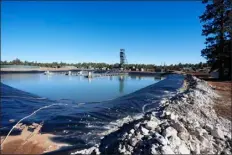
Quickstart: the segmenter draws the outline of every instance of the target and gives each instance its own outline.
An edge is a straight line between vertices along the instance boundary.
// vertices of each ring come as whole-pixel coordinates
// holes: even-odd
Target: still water
[[[145,87],[161,80],[153,77],[138,76],[132,75],[114,76],[98,77],[90,79],[86,78],[82,76],[69,76],[60,74],[46,75],[39,73],[22,73],[18,74],[1,74],[1,82],[12,87],[34,94],[39,96],[48,98],[54,100],[66,99],[73,100],[79,102],[95,102],[109,100],[128,94]]]

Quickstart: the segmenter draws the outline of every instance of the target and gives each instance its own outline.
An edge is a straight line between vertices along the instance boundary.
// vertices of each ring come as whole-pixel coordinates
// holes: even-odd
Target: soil
[[[6,139],[3,144],[3,139],[4,141],[5,137],[1,137],[1,154],[41,154],[47,152],[53,151],[58,149],[63,146],[66,146],[66,144],[59,144],[52,141],[51,138],[54,136],[50,134],[42,134],[40,133],[41,125],[37,125],[32,131],[28,129],[32,126],[26,126],[21,124],[17,126],[17,128],[22,130],[21,134],[19,135],[6,137],[8,138]]]
[[[228,119],[232,121],[232,88],[232,82],[230,81],[207,81],[210,86],[215,90],[220,97],[217,99],[215,99],[215,103],[214,108],[217,114],[218,115],[224,118]]]

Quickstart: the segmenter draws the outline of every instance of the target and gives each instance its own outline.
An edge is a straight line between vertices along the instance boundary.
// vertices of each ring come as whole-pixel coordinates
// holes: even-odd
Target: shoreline
[[[102,139],[100,144],[97,145],[88,149],[81,150],[77,150],[71,154],[92,154],[90,153],[99,154],[147,154],[151,155],[160,154],[226,154],[232,154],[231,120],[222,118],[221,116],[216,114],[214,107],[215,103],[215,99],[220,97],[206,82],[190,75],[186,77],[187,88],[170,99],[163,99],[160,103],[160,110],[146,113],[143,118],[131,122],[122,126],[119,130],[109,134]]]
[[[3,73],[44,73],[45,71],[58,72],[76,71],[81,71],[81,69],[75,68],[44,68],[40,67],[42,68],[31,69],[25,68],[1,68],[0,72]],[[93,71],[90,69],[84,69],[87,71]]]
[[[46,71],[55,72],[59,72],[78,71],[99,71],[95,69],[88,69],[72,68],[46,68],[42,67],[40,68],[33,69],[23,68],[1,68],[0,72],[4,74],[11,73],[44,73]],[[158,72],[142,71],[130,71],[126,70],[123,72],[133,75],[159,75],[176,74],[180,74],[183,72]],[[106,69],[105,71],[107,71]]]

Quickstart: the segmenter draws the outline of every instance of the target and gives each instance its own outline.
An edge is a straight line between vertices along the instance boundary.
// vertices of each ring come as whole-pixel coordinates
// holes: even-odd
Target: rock
[[[154,115],[150,115],[150,120],[156,122],[158,125],[160,122],[160,120],[156,117]]]
[[[158,141],[159,143],[163,145],[167,145],[168,143],[168,141],[161,135],[157,133],[155,133],[155,135],[154,139]]]
[[[164,105],[164,106],[168,106],[170,103],[168,100]]]
[[[143,135],[148,135],[149,134],[149,130],[145,129],[147,128],[141,127],[141,131]]]
[[[130,155],[133,151],[133,147],[129,145],[126,145],[126,149],[128,153],[127,154],[129,153]]]
[[[93,154],[91,155],[96,154],[100,154],[100,153],[97,147],[89,147],[91,148],[75,151],[77,152],[70,153],[73,154]]]
[[[127,139],[130,139],[132,136],[132,134],[128,134],[127,137]]]
[[[155,132],[161,133],[162,129],[161,131],[161,126],[160,128],[159,126],[155,128]]]
[[[190,143],[190,149],[192,152],[192,154],[200,154],[200,147],[199,143]]]
[[[217,145],[225,145],[225,141],[220,139],[216,139],[215,142]]]
[[[170,111],[166,111],[165,114],[165,116],[167,116],[171,115],[171,112]]]
[[[196,145],[195,150],[196,154],[200,154],[201,152],[200,151],[200,147],[199,143],[196,143],[195,147]]]
[[[125,132],[122,136],[122,139],[126,139],[128,136],[129,135]]]
[[[187,123],[190,124],[194,123],[193,122],[192,120],[187,119]]]
[[[171,136],[169,140],[171,148],[174,150],[177,146],[181,145],[181,139],[177,136],[172,136],[172,138]]]
[[[232,133],[228,132],[224,135],[228,138],[227,139],[231,140],[232,138],[231,134]]]
[[[227,155],[231,154],[231,152],[229,148],[228,148],[224,150],[223,149],[222,154],[229,154]]]
[[[224,139],[224,135],[223,131],[219,128],[214,128],[211,132],[212,136],[216,137],[217,138]]]
[[[187,99],[184,97],[181,98],[182,102],[186,102]]]
[[[119,153],[125,154],[126,150],[125,146],[121,144],[119,144],[119,148],[118,149]]]
[[[171,148],[172,147],[166,145],[161,148],[161,153],[164,154],[175,154]]]
[[[209,124],[206,124],[205,127],[206,130],[210,132],[212,132],[213,128],[213,126]]]
[[[142,139],[143,135],[142,136],[140,132],[136,132],[136,137],[138,140]]]
[[[222,150],[223,152],[223,147],[219,146],[217,146],[217,154],[221,154]]]
[[[172,120],[175,120],[179,117],[173,113],[172,112],[169,118]]]
[[[98,148],[96,148],[96,150],[95,148],[91,154],[92,155],[92,154],[95,155],[100,155],[100,152]]]
[[[153,121],[148,121],[145,126],[146,128],[150,130],[154,130],[157,126],[158,125],[157,122]]]
[[[188,141],[190,136],[188,132],[180,132],[177,134],[180,139],[186,141]]]
[[[130,145],[134,147],[138,142],[138,139],[136,138],[131,138],[130,141]]]
[[[207,133],[203,133],[203,137],[205,137],[207,139],[212,140],[213,138],[213,136],[212,136]]]
[[[151,154],[154,155],[159,154],[159,153],[156,149],[159,147],[156,145],[152,144],[151,150]]]
[[[208,152],[212,151],[213,147],[212,143],[207,139],[203,137],[201,140],[200,146],[202,151],[202,153],[210,153]]]
[[[206,138],[200,135],[199,134],[198,138],[202,143]]]
[[[134,125],[134,128],[137,129],[139,128],[140,124],[141,123],[138,123]]]
[[[189,123],[192,124],[193,127],[196,128],[200,127],[200,126],[199,122],[195,120],[193,123]]]
[[[151,111],[151,116],[155,116],[154,117],[156,116],[156,112],[154,110],[152,113]]]
[[[175,122],[171,125],[179,132],[187,132],[187,129],[179,122]]]
[[[134,134],[135,130],[133,129],[131,129],[130,132],[132,134]]]
[[[169,127],[165,129],[163,133],[163,135],[166,139],[167,138],[171,136],[177,136],[177,132],[173,127]]]
[[[160,103],[162,104],[164,104],[168,101],[166,100],[161,100]]]
[[[182,154],[190,154],[190,150],[188,148],[185,143],[182,143],[178,148],[179,153]]]
[[[166,121],[163,122],[163,123],[159,125],[161,128],[161,130],[165,130],[166,128],[170,126],[170,124]]]
[[[207,131],[206,130],[201,128],[197,128],[195,132],[196,136],[202,136],[203,134],[207,134]]]

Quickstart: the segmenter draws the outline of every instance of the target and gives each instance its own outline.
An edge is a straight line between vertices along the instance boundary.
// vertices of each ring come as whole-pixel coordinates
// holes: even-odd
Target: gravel
[[[213,108],[214,100],[215,98],[219,97],[206,82],[193,76],[187,75],[185,81],[187,87],[185,91],[178,93],[170,99],[163,99],[160,104],[160,108],[163,112],[161,116],[153,112],[146,113],[139,121],[129,123],[134,124],[128,127],[127,131],[116,131],[114,138],[114,143],[107,148],[103,146],[93,147],[88,150],[79,151],[75,153],[83,154],[89,153],[96,154],[104,153],[109,154],[159,154],[232,154],[231,126],[231,122],[228,120],[217,116]]]

